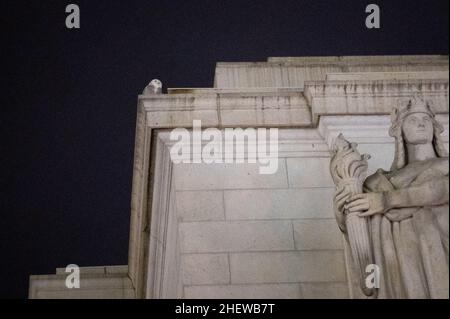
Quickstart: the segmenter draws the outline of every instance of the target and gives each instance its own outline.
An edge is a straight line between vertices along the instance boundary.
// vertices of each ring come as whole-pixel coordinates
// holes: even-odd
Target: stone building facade
[[[55,275],[31,276],[29,298],[359,298],[343,237],[334,218],[332,203],[334,187],[329,171],[330,149],[334,138],[340,133],[359,144],[359,150],[372,156],[369,162],[369,174],[380,167],[389,170],[394,154],[393,138],[388,135],[391,109],[417,95],[432,103],[437,119],[445,127],[444,140],[448,150],[449,92],[448,56],[357,56],[353,57],[303,57],[269,58],[267,62],[249,63],[217,63],[213,88],[169,88],[167,94],[153,94],[147,89],[138,99],[128,266],[82,267],[80,289],[67,289],[65,285],[66,273],[58,268]],[[257,164],[247,162],[227,164],[186,163],[176,164],[171,161],[170,150],[175,142],[170,139],[171,130],[177,128],[192,129],[194,120],[201,120],[203,129],[216,128],[222,131],[228,128],[278,128],[278,168],[275,174],[265,175],[259,173]]]

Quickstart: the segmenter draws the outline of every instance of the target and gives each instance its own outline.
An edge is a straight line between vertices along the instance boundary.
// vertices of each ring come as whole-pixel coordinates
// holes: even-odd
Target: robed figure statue
[[[359,154],[354,143],[347,142],[341,134],[336,140],[331,165],[331,173],[337,188],[334,200],[335,213],[339,228],[343,231],[348,242],[354,265],[359,273],[359,279],[362,292],[370,298],[449,298],[449,167],[448,155],[441,138],[443,127],[437,121],[429,103],[418,97],[414,97],[408,103],[393,110],[390,135],[395,138],[395,157],[390,172],[380,169],[373,175],[365,178],[368,156]],[[379,281],[376,287],[368,286],[364,279],[369,265],[375,265],[379,271]]]

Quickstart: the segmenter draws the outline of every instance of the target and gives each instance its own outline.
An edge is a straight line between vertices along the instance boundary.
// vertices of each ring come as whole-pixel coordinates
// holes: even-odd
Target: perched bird
[[[143,95],[149,95],[158,94],[162,94],[162,83],[161,81],[157,79],[153,79],[145,88],[143,92]]]

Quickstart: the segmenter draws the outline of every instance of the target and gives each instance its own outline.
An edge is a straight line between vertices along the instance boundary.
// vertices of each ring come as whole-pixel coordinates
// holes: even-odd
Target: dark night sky
[[[1,26],[2,84],[0,125],[2,140],[1,168],[0,297],[24,299],[27,295],[29,274],[53,274],[56,267],[74,263],[81,266],[127,264],[132,167],[137,96],[152,78],[160,78],[166,87],[211,87],[216,61],[262,61],[271,56],[417,54],[448,54],[448,0],[400,1],[391,0],[343,1],[298,0],[246,1],[221,0],[185,1],[46,0],[36,1],[1,1]],[[382,9],[381,30],[365,29],[365,6],[376,2]],[[81,30],[65,29],[65,6],[70,3],[79,4],[81,11]]]

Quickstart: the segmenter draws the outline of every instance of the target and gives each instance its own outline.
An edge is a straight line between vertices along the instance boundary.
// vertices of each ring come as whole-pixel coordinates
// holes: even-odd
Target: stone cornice
[[[265,127],[269,126],[278,127],[307,127],[311,125],[311,114],[302,91],[283,93],[253,93],[249,94],[237,93],[198,94],[184,94],[143,96],[139,97],[139,104],[145,111],[148,125],[154,128],[162,128],[191,127],[193,120],[202,120],[202,127]]]
[[[394,56],[383,55],[379,56],[340,56],[308,57],[269,57],[267,61],[257,62],[220,62],[216,63],[216,68],[240,68],[257,67],[292,66],[304,67],[325,66],[329,66],[329,65],[346,67],[345,66],[388,65],[400,65],[404,64],[415,65],[437,65],[448,66],[449,60],[447,55],[403,55]]]
[[[341,81],[309,82],[305,84],[305,89],[304,94],[312,113],[312,118],[314,125],[318,125],[318,120],[321,115],[387,115],[391,113],[393,107],[406,102],[415,94],[420,94],[425,99],[431,102],[436,113],[444,114],[449,112],[449,84],[448,80],[424,80],[416,79],[418,80],[362,81]]]
[[[242,92],[224,92],[220,93],[216,90],[210,91],[203,89],[199,93],[139,96],[139,104],[145,114],[147,125],[152,128],[161,128],[192,127],[192,120],[201,120],[203,127],[312,127],[318,126],[318,120],[321,115],[385,115],[390,114],[392,108],[400,103],[407,103],[409,98],[416,93],[421,95],[432,103],[435,111],[441,114],[449,113],[449,79],[411,79],[409,80],[359,80],[307,82],[304,89],[273,92],[264,91]],[[190,89],[193,93],[196,89]]]

